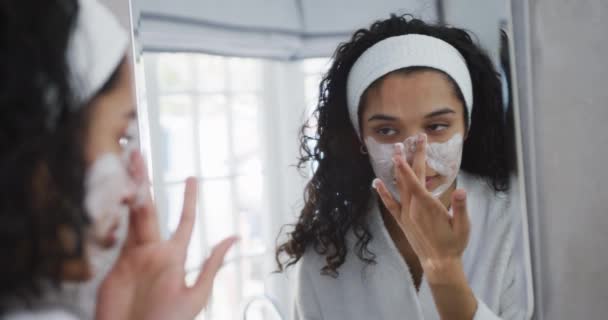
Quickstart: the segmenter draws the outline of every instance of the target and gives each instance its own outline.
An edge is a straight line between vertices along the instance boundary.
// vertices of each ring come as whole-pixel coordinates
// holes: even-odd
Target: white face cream
[[[132,152],[137,151],[137,129],[134,121],[128,128],[127,133],[133,139],[123,144],[123,153],[119,155],[111,153],[100,156],[87,171],[85,183],[86,190],[85,199],[85,207],[92,220],[92,236],[97,240],[101,240],[108,235],[109,231],[119,223],[122,217],[126,216],[128,209],[125,199],[133,198],[136,206],[143,205],[145,200],[147,187],[143,181],[135,181],[130,175],[127,170]]]
[[[436,197],[441,196],[452,184],[455,180],[459,171],[462,157],[463,141],[462,135],[457,134],[444,143],[431,143],[427,145],[426,152],[426,161],[428,166],[444,178],[443,183],[432,190],[428,190]],[[395,151],[395,144],[383,144],[378,142],[372,137],[367,137],[365,141],[369,154],[373,170],[378,178],[382,180],[396,200],[400,199],[396,184],[394,182],[394,166],[392,160]],[[411,164],[416,150],[416,143],[418,135],[409,137],[403,141],[403,155],[407,161]]]
[[[97,159],[88,170],[86,178],[86,187],[85,206],[92,221],[92,234],[95,239],[103,239],[116,224],[120,222],[120,217],[126,214],[128,209],[123,200],[135,194],[135,184],[130,177],[127,171],[124,161],[117,155],[111,154],[107,154]]]

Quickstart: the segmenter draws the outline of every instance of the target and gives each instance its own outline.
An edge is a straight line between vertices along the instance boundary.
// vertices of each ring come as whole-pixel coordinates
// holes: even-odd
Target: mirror
[[[213,301],[200,319],[264,319],[271,317],[288,319],[294,299],[293,273],[275,274],[276,266],[274,255],[277,243],[285,242],[285,233],[280,232],[283,225],[295,223],[303,206],[302,192],[316,167],[298,171],[294,166],[300,154],[298,136],[300,127],[312,115],[317,103],[321,79],[331,65],[333,54],[339,44],[348,40],[356,29],[368,27],[374,21],[388,18],[391,13],[400,14],[408,13],[429,23],[444,23],[468,30],[492,60],[503,82],[504,119],[512,142],[508,155],[513,163],[521,163],[521,140],[518,122],[517,85],[514,81],[510,2],[475,0],[460,2],[413,0],[353,1],[342,0],[308,1],[255,1],[247,0],[195,1],[131,0],[141,142],[147,159],[164,235],[168,236],[177,225],[185,177],[196,176],[200,184],[198,214],[187,261],[188,281],[195,277],[201,262],[212,246],[225,236],[237,233],[241,238],[240,244],[226,262],[216,282]],[[527,222],[521,165],[516,164],[509,194],[514,209],[512,214],[515,243],[513,262],[520,286],[515,297],[522,300],[523,317],[530,319],[533,308]],[[313,122],[307,133],[315,135]],[[252,312],[246,310],[251,304],[256,306]]]

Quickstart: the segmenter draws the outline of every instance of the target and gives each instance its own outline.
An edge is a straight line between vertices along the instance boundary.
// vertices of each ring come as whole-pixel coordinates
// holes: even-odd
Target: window
[[[322,78],[332,62],[325,58],[316,58],[304,60],[301,64],[305,79],[305,95],[307,112],[308,116],[313,114],[317,105],[319,97],[320,85]],[[309,127],[306,133],[309,136],[314,136],[317,129],[316,117],[310,117],[308,123]],[[313,150],[315,143],[313,140],[308,143],[310,150]],[[311,176],[316,167],[313,163],[310,168],[309,167]]]
[[[322,69],[327,66],[327,59],[313,59],[302,62],[281,62],[258,59],[238,58],[187,53],[145,53],[137,74],[140,94],[140,117],[141,139],[151,171],[151,177],[163,233],[167,238],[178,224],[182,202],[185,177],[195,176],[199,182],[197,216],[185,266],[189,270],[186,281],[193,281],[198,274],[198,269],[213,245],[226,236],[238,234],[242,239],[226,261],[217,278],[213,298],[209,306],[199,319],[242,319],[243,306],[254,299],[267,296],[267,278],[275,269],[273,254],[278,228],[285,223],[293,221],[293,205],[285,202],[302,192],[301,184],[289,182],[281,172],[296,172],[290,165],[296,161],[296,136],[292,129],[300,125],[301,119],[292,115],[300,113],[309,114],[315,101]],[[252,307],[247,319],[268,319],[269,307]],[[289,310],[282,300],[281,307],[283,314]],[[301,97],[300,103],[291,103]],[[280,139],[286,136],[294,138]]]

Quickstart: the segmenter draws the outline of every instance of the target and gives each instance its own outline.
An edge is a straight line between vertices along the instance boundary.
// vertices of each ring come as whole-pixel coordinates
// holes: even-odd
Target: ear
[[[368,151],[365,143],[363,141],[360,146],[360,153],[363,155],[367,155],[368,153]]]

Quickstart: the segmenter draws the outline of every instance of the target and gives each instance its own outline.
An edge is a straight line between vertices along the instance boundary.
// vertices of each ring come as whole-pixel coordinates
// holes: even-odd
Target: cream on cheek
[[[441,184],[430,191],[436,197],[440,197],[452,184],[455,180],[459,171],[462,155],[463,138],[461,134],[457,133],[451,137],[448,141],[440,143],[428,143],[426,150],[426,158],[427,166],[432,169],[441,176]],[[391,159],[395,153],[395,144],[383,143],[379,142],[371,136],[367,136],[365,141],[369,154],[372,167],[377,177],[382,180],[396,200],[400,199],[399,193],[396,185],[394,181],[394,165]],[[403,149],[403,155],[410,164],[416,150],[416,142],[418,135],[406,138],[401,144]]]
[[[87,171],[85,185],[86,189],[85,206],[92,221],[92,234],[96,242],[105,240],[111,230],[120,220],[121,215],[126,214],[127,210],[124,200],[134,194],[135,187],[128,174],[124,161],[117,155],[113,153],[108,153],[98,157]]]
[[[87,123],[86,136],[87,163],[90,167],[100,157],[108,153],[113,153],[120,154],[121,150],[118,142],[121,135],[121,128],[126,127],[125,121],[119,118],[114,104],[111,95],[104,94],[95,98],[89,106],[88,119]]]
[[[134,120],[127,130],[130,139],[121,145],[113,132],[106,132],[106,137],[102,139],[101,133],[96,137],[101,140],[96,143],[97,148],[94,159],[87,170],[85,184],[86,189],[85,206],[92,220],[92,235],[95,241],[103,243],[120,221],[122,216],[126,215],[128,208],[125,200],[133,199],[135,205],[143,205],[146,190],[143,182],[136,179],[128,172],[128,168],[131,155],[137,148],[137,128]]]

